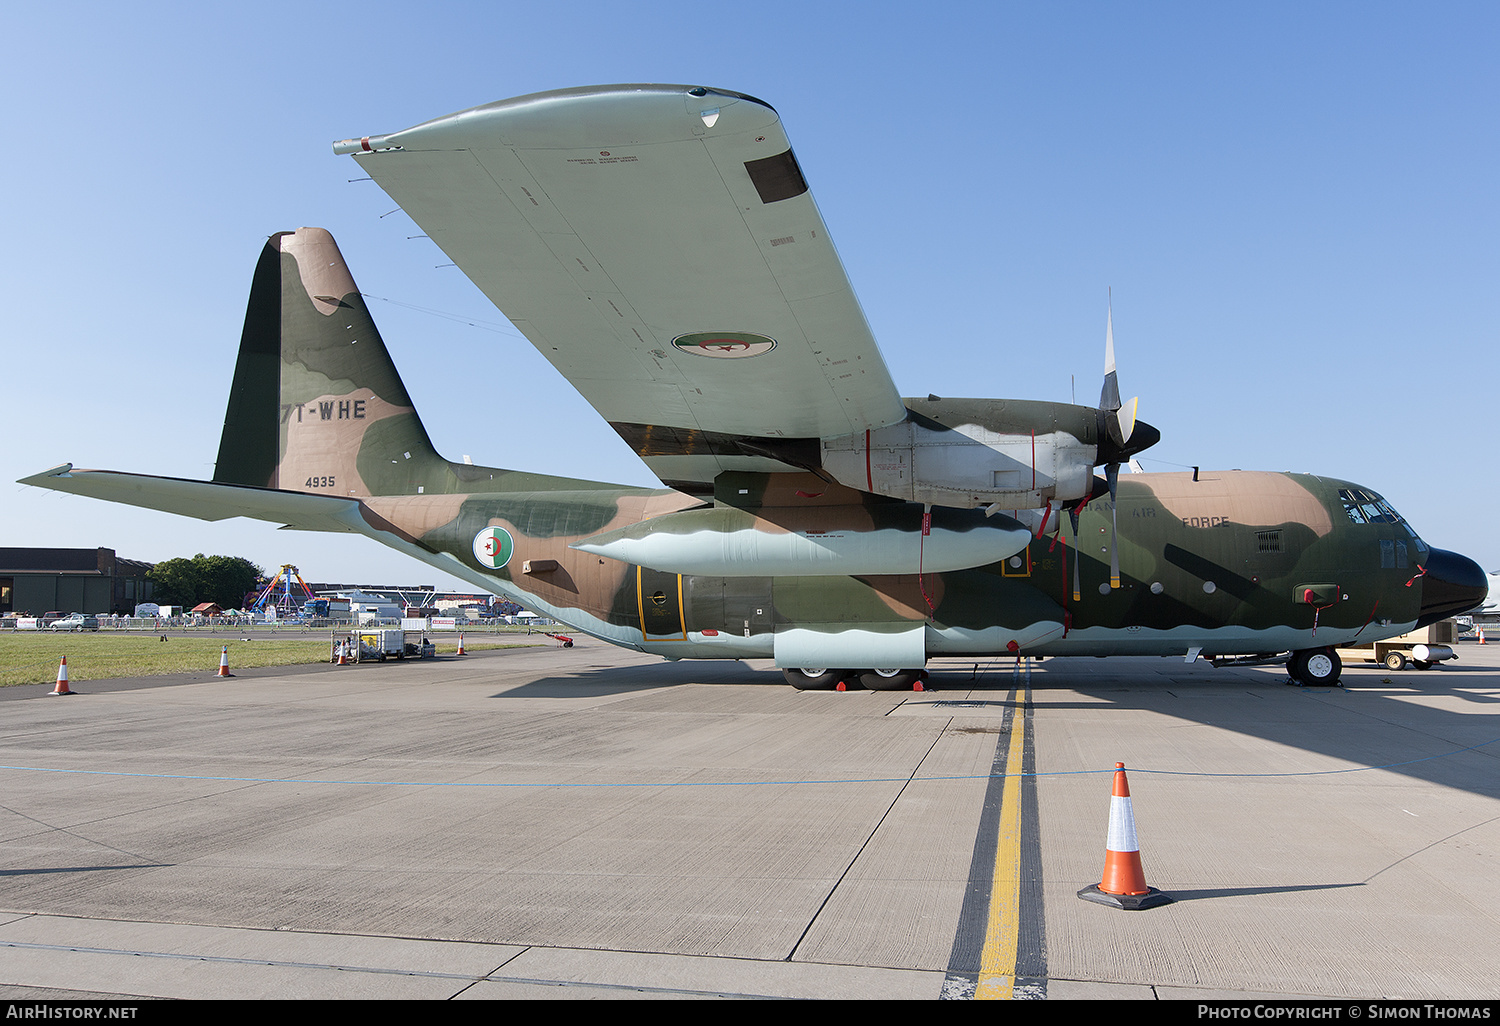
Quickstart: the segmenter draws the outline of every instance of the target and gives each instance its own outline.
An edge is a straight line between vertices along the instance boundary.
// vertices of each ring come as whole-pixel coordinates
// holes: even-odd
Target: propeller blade
[[[1079,507],[1074,505],[1068,512],[1073,534],[1074,561],[1072,586],[1074,602],[1081,602],[1081,595],[1079,564],[1081,560],[1081,546],[1079,542]]]
[[[1137,417],[1139,402],[1139,397],[1135,397],[1121,406],[1115,414],[1113,427],[1120,433],[1116,441],[1122,447],[1128,443],[1134,430]]]
[[[1111,589],[1117,589],[1121,587],[1120,571],[1118,550],[1117,509],[1117,490],[1119,471],[1119,463],[1112,463],[1105,467],[1111,505],[1111,574],[1110,583]]]
[[[1150,425],[1138,420],[1139,397],[1132,398],[1129,402],[1121,402],[1113,338],[1112,306],[1107,315],[1105,364],[1105,375],[1097,417],[1097,429],[1100,435],[1096,466],[1123,461],[1138,452],[1150,447],[1160,440],[1160,432]]]
[[[1121,407],[1121,402],[1117,376],[1112,329],[1112,304],[1107,317],[1105,375],[1104,384],[1101,392],[1100,409],[1107,411],[1115,411]]]

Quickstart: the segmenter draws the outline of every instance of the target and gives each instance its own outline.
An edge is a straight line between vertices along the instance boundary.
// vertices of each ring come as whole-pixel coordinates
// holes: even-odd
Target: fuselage
[[[869,532],[860,553],[889,551],[892,562],[917,572],[883,573],[872,563],[841,573],[757,572],[757,547],[740,544],[724,551],[724,573],[685,573],[613,559],[573,547],[591,538],[662,517],[654,552],[672,553],[672,516],[713,507],[671,490],[447,496],[449,516],[404,525],[400,509],[366,500],[450,571],[461,563],[469,580],[605,641],[675,658],[783,658],[777,637],[803,633],[833,651],[858,651],[871,640],[903,638],[901,651],[935,655],[1258,654],[1338,645],[1393,636],[1472,605],[1464,583],[1434,579],[1433,564],[1453,555],[1432,550],[1377,493],[1347,482],[1307,475],[1237,471],[1123,476],[1116,508],[1121,586],[1110,586],[1111,510],[1107,497],[1082,508],[1075,538],[1070,517],[1056,511],[973,519],[960,526],[971,534],[1013,535],[1025,523],[1030,539],[1006,558],[960,569],[925,570],[922,506],[848,501],[798,475],[744,475],[764,484],[721,495],[720,509],[743,494],[741,528],[764,534],[768,551],[784,552],[788,532],[801,532],[796,544],[817,546],[819,536]],[[504,564],[474,547],[481,532],[496,527],[511,540]],[[684,530],[681,546],[702,561],[703,533]]]

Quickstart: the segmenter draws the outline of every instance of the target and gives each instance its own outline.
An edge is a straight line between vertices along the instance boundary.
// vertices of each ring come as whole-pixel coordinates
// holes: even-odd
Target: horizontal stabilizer
[[[20,480],[20,483],[214,521],[240,516],[274,522],[295,530],[367,533],[366,518],[357,499],[300,493],[264,488],[98,470],[76,470],[69,463]]]

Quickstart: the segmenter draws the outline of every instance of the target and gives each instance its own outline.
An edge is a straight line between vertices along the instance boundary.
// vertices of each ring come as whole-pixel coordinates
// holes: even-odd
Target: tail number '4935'
[[[335,475],[328,475],[326,476],[315,476],[309,477],[305,483],[305,487],[312,488],[330,488],[335,486]]]

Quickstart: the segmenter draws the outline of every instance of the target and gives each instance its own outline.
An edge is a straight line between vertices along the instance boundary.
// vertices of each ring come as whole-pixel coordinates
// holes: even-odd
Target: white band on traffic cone
[[[1108,832],[1106,843],[1107,850],[1122,853],[1130,853],[1140,851],[1130,796],[1112,796]]]

